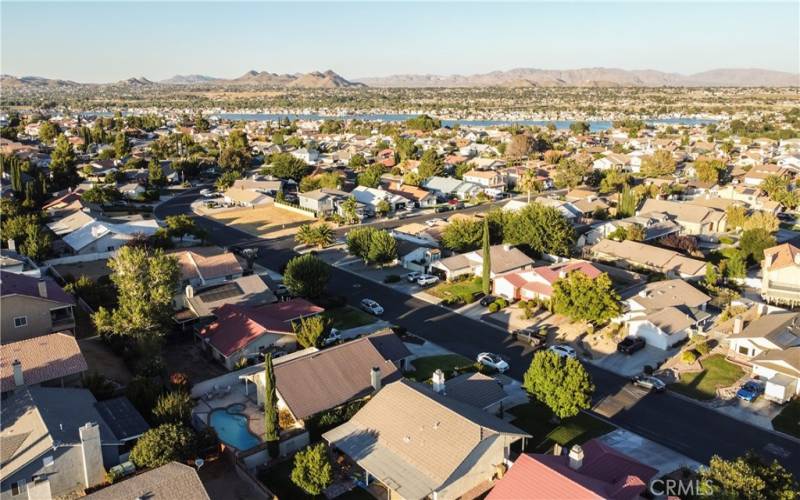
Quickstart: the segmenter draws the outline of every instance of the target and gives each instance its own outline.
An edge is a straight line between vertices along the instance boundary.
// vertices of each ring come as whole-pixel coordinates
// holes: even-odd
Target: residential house
[[[678,233],[683,229],[679,225],[671,220],[666,214],[660,213],[650,213],[646,215],[628,217],[623,219],[606,221],[601,222],[593,225],[586,235],[586,242],[589,244],[594,244],[603,239],[608,237],[621,228],[626,230],[630,227],[635,225],[644,228],[644,236],[641,241],[646,242],[657,240],[662,238],[670,234]]]
[[[106,482],[106,470],[120,463],[120,458],[126,455],[127,446],[114,432],[98,409],[98,403],[88,389],[29,387],[13,391],[4,401],[0,415],[2,422],[0,437],[3,447],[3,460],[0,466],[0,498],[4,500],[65,498],[82,495],[85,489],[94,487]],[[137,419],[125,414],[125,428],[143,423],[141,416]]]
[[[626,170],[630,170],[631,159],[627,155],[618,153],[607,153],[606,155],[594,161],[591,167],[595,170],[599,170],[604,171],[612,169]]]
[[[753,186],[760,186],[767,177],[775,175],[780,176],[786,175],[788,171],[783,167],[771,164],[756,164],[743,176],[743,180],[746,185]]]
[[[506,182],[503,174],[495,170],[475,170],[473,169],[463,174],[463,180],[466,182],[470,182],[482,186],[484,193],[490,196],[494,196],[505,191],[506,189]]]
[[[431,207],[437,204],[437,199],[436,195],[422,188],[402,183],[402,182],[391,182],[387,188],[387,192],[410,199],[415,207],[422,208],[426,208]]]
[[[41,276],[41,270],[37,264],[30,258],[15,251],[16,246],[14,240],[9,240],[8,245],[9,249],[0,249],[0,270],[16,274],[20,274],[39,279]]]
[[[291,351],[295,350],[297,343],[292,325],[294,321],[321,313],[325,310],[299,297],[288,301],[254,307],[245,307],[234,304],[225,304],[214,311],[215,320],[197,332],[197,336],[203,343],[203,347],[209,350],[214,358],[218,360],[229,370],[233,369],[241,359],[256,356],[272,347]]]
[[[645,339],[648,345],[664,350],[668,349],[684,341],[693,331],[702,332],[711,316],[706,311],[706,305],[712,299],[681,279],[658,281],[632,287],[621,294],[626,306],[625,318],[629,335]]]
[[[54,217],[59,217],[47,224],[48,228],[56,235],[62,237],[72,233],[87,225],[97,221],[96,217],[87,211],[77,209],[69,213],[55,215]]]
[[[116,187],[122,196],[130,200],[139,200],[143,196],[146,191],[145,187],[142,183],[138,182],[125,182],[117,185]]]
[[[4,344],[0,352],[0,392],[4,393],[25,386],[34,386],[39,384],[64,385],[78,380],[81,374],[89,368],[73,335],[59,332]]]
[[[401,379],[382,388],[347,422],[325,433],[323,437],[335,451],[344,453],[366,472],[367,484],[373,479],[380,481],[389,491],[390,498],[402,498],[412,500],[431,498],[442,500],[455,499],[494,477],[498,468],[509,458],[511,444],[529,437],[525,432],[480,409],[440,394],[424,385]]]
[[[560,212],[568,221],[573,222],[582,217],[582,211],[579,209],[571,202],[560,200],[554,198],[539,196],[533,201],[541,205],[554,208]]]
[[[647,493],[649,481],[657,475],[657,470],[642,463],[607,446],[597,439],[593,439],[581,445],[574,445],[569,451],[568,455],[558,454],[521,454],[510,469],[496,484],[487,496],[487,500],[548,500],[558,498],[585,499],[632,500],[641,498]]]
[[[117,250],[139,235],[150,236],[155,234],[159,227],[157,222],[151,218],[147,220],[139,220],[117,223],[95,220],[70,233],[63,236],[62,240],[74,254],[84,255],[109,252]]]
[[[319,151],[315,149],[301,148],[290,152],[291,155],[303,161],[308,164],[315,163],[319,159],[320,155]]]
[[[320,217],[329,215],[335,212],[338,204],[350,197],[349,193],[335,189],[330,189],[324,188],[298,194],[299,206],[314,212]]]
[[[478,250],[462,254],[454,255],[435,262],[431,265],[431,272],[438,274],[448,280],[452,280],[459,277],[469,275],[482,276],[483,262],[483,250]],[[490,260],[491,266],[490,275],[492,279],[502,274],[533,267],[534,261],[517,248],[506,245],[492,245],[490,249]]]
[[[38,278],[2,271],[0,275],[0,325],[2,332],[0,343],[4,344],[32,338],[59,331],[72,330],[75,326],[74,306],[75,298],[66,292],[51,278]]]
[[[350,193],[357,201],[365,206],[368,213],[373,214],[380,212],[380,203],[385,201],[388,205],[390,211],[404,210],[413,207],[413,203],[409,198],[381,189],[371,188],[364,186],[358,186]]]
[[[175,309],[186,307],[185,294],[188,286],[197,290],[234,280],[243,276],[245,264],[234,253],[215,246],[205,246],[203,247],[191,247],[168,251],[169,254],[177,259],[180,272],[180,286],[173,299]]]
[[[173,461],[165,465],[128,478],[92,493],[85,497],[88,500],[107,500],[130,499],[165,500],[187,499],[198,500],[211,500],[194,467]]]
[[[418,247],[400,257],[401,266],[405,269],[418,272],[429,273],[433,264],[441,259],[441,251],[437,248],[430,248],[426,246],[418,246]]]
[[[474,373],[463,373],[447,380],[444,373],[441,369],[437,369],[432,375],[432,389],[436,392],[456,401],[478,408],[491,414],[498,414],[502,409],[503,403],[507,401],[510,397],[499,381],[492,377],[478,372]]]
[[[277,302],[277,298],[264,281],[261,276],[254,274],[246,276],[241,276],[222,283],[209,285],[205,287],[196,289],[191,285],[187,285],[184,293],[186,310],[176,312],[176,319],[180,318],[181,322],[212,316],[217,309],[227,304],[233,304],[245,307],[254,307]]]
[[[662,213],[667,215],[683,228],[683,233],[703,237],[713,236],[718,233],[724,232],[726,227],[726,215],[724,211],[711,208],[681,202],[655,199],[647,199],[637,214],[645,216],[651,213]]]
[[[394,149],[389,148],[381,150],[377,153],[376,158],[376,162],[380,163],[385,167],[389,169],[393,168],[396,164],[395,155]]]
[[[231,186],[223,194],[223,199],[226,204],[228,204],[245,207],[253,207],[266,205],[270,205],[274,203],[274,197],[259,190],[239,188]]]
[[[790,306],[792,307],[800,305],[800,248],[788,243],[764,249],[764,258],[762,262],[762,276],[761,295],[766,302]]]
[[[431,247],[438,247],[440,243],[441,234],[446,226],[443,224],[429,225],[414,222],[397,227],[391,230],[391,234],[397,239],[404,240],[421,245]]]
[[[705,274],[706,262],[686,257],[675,251],[657,247],[629,240],[619,242],[609,239],[603,239],[591,248],[591,254],[598,260],[610,262],[619,267],[662,273],[666,276],[694,280],[701,279]]]
[[[427,190],[433,193],[440,199],[447,199],[455,197],[464,200],[470,199],[480,193],[484,189],[478,184],[448,177],[433,176],[424,183],[423,187]]]
[[[551,300],[553,291],[553,285],[560,279],[564,278],[571,272],[575,271],[580,272],[592,279],[603,273],[588,261],[572,260],[547,266],[536,267],[531,269],[504,274],[497,277],[493,280],[493,293],[511,300],[530,300],[534,299]]]

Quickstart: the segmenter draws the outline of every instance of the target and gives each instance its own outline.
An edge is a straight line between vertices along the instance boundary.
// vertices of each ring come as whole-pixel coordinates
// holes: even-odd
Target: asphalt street
[[[596,389],[594,401],[602,410],[598,410],[614,424],[672,449],[704,464],[715,454],[731,459],[752,449],[767,459],[775,458],[800,477],[800,443],[732,418],[675,395],[665,394],[645,394],[631,387],[626,378],[586,363]],[[370,298],[379,302],[385,309],[384,319],[406,328],[412,333],[472,359],[480,352],[488,351],[500,354],[510,362],[510,375],[520,381],[533,356],[520,345],[512,343],[507,335],[488,324],[459,315],[446,308],[428,303],[348,272],[333,267],[329,287],[329,293],[346,297],[351,305],[357,305],[362,298]],[[196,223],[208,231],[212,243],[221,246],[259,247],[258,265],[278,271],[295,255],[293,238],[264,240],[203,217],[196,217],[189,207],[198,194],[188,193],[166,202],[156,208],[155,215],[160,219],[177,214],[195,216]],[[376,223],[376,227],[393,227],[411,222],[420,222],[442,214],[425,215]],[[482,208],[473,208],[466,211],[478,211]]]

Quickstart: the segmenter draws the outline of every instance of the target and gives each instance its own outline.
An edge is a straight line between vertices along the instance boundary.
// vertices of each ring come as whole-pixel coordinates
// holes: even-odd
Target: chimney
[[[194,296],[194,290],[192,285],[187,285],[185,288],[185,294],[186,298],[193,298]]]
[[[734,319],[733,330],[733,334],[737,334],[741,333],[743,325],[743,320],[741,317],[737,317]]]
[[[379,367],[373,367],[370,372],[371,384],[375,392],[379,391],[381,388],[381,371]]]
[[[87,423],[79,429],[83,465],[84,485],[85,489],[101,484],[105,481],[105,472],[101,447],[100,429],[98,423]]]
[[[445,377],[444,373],[441,369],[437,369],[433,374],[432,379],[432,387],[434,391],[440,394],[445,394],[446,392],[445,381]]]
[[[21,362],[16,358],[12,364],[13,371],[13,375],[15,386],[19,387],[24,385],[24,378]]]
[[[45,279],[39,279],[38,282],[38,290],[39,296],[43,298],[47,298],[48,296],[47,288],[47,284]]]
[[[16,244],[14,239],[13,238],[9,238],[7,241],[7,245],[9,250],[13,252],[16,252]]]
[[[563,453],[563,447],[559,443],[555,443],[553,447],[553,455],[556,456],[561,456]]]
[[[569,466],[574,470],[578,470],[583,466],[584,453],[582,449],[579,445],[575,445],[570,449],[569,456]]]

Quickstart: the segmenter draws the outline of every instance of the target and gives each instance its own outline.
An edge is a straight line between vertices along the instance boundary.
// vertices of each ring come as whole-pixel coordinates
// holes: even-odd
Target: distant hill
[[[264,71],[260,72],[252,70],[233,80],[220,80],[220,82],[247,85],[271,86],[280,87],[317,88],[361,87],[365,84],[352,82],[330,70],[323,72],[316,71],[305,74],[277,74]]]
[[[8,87],[25,87],[23,86],[37,87],[77,86],[82,85],[76,82],[67,80],[51,79],[33,76],[17,77],[10,75],[0,75],[0,85]]]
[[[367,77],[354,80],[372,87],[489,87],[493,86],[516,87],[544,87],[563,86],[610,87],[631,86],[635,87],[676,86],[735,86],[750,87],[754,86],[783,87],[800,86],[800,75],[777,71],[758,69],[720,69],[689,75],[651,70],[627,70],[612,68],[587,68],[568,70],[547,70],[531,68],[519,68],[511,70],[469,75],[451,75],[405,74],[382,77]]]
[[[213,82],[218,80],[217,78],[209,76],[197,74],[192,74],[188,75],[176,75],[168,79],[162,80],[158,83],[172,85],[187,85]]]

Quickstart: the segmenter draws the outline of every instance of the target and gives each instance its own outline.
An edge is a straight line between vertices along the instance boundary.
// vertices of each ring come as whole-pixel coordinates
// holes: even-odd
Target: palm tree
[[[316,230],[311,223],[301,226],[295,236],[295,242],[306,245],[312,245],[316,244]]]
[[[316,226],[316,244],[321,248],[331,245],[335,242],[336,239],[334,231],[331,225],[327,223],[323,223]]]
[[[529,169],[524,171],[518,182],[519,188],[524,191],[526,191],[528,196],[527,200],[529,204],[531,200],[531,193],[540,191],[540,186],[541,184],[536,177],[536,171]]]
[[[331,226],[325,222],[317,225],[308,224],[301,226],[296,235],[294,240],[298,243],[310,246],[316,246],[321,249],[334,243],[335,239],[335,235]]]

